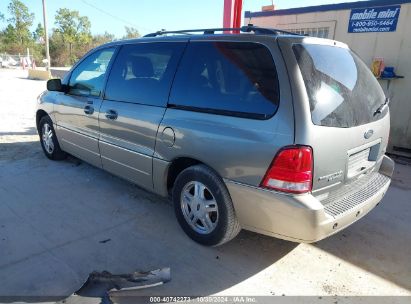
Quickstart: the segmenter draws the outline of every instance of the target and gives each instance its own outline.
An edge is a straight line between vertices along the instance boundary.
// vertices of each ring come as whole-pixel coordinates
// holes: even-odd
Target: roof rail
[[[154,37],[163,35],[168,34],[181,34],[190,35],[193,33],[203,32],[203,34],[208,35],[213,34],[218,31],[219,32],[231,31],[248,33],[253,32],[256,34],[271,35],[285,34],[294,35],[298,35],[298,34],[279,29],[269,28],[258,27],[251,24],[238,28],[220,28],[198,29],[193,29],[173,31],[169,31],[163,30],[148,34],[143,37]]]

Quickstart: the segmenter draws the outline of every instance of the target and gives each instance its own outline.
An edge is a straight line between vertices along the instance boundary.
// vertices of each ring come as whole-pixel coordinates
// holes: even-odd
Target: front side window
[[[103,88],[106,71],[112,57],[115,51],[115,48],[109,48],[97,51],[90,55],[81,62],[73,71],[70,78],[69,85],[69,93],[75,95],[89,96],[93,96],[98,97],[101,93]]]
[[[277,110],[279,101],[279,89],[277,75],[272,56],[269,50],[261,44],[246,42],[192,42],[188,45],[176,75],[169,101],[170,106],[220,114],[260,119],[266,119],[272,116]]]
[[[114,63],[110,74],[105,92],[105,99],[119,101],[135,103],[158,106],[166,106],[171,84],[177,65],[186,44],[185,42],[159,42],[157,43],[142,43],[131,45],[124,45],[121,49]]]
[[[347,128],[366,124],[379,119],[387,113],[376,114],[375,112],[385,101],[385,97],[381,87],[371,71],[357,55],[348,49],[339,47],[315,44],[293,45],[294,52],[300,68],[304,81],[309,100],[312,120],[315,125],[334,127],[343,127]]]

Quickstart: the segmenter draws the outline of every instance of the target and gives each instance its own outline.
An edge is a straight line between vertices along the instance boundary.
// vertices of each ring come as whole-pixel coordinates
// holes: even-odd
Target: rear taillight
[[[279,152],[274,159],[261,184],[261,187],[267,188],[290,193],[303,193],[310,192],[312,188],[313,164],[312,148],[305,146],[293,146],[291,147],[287,147],[279,151]]]

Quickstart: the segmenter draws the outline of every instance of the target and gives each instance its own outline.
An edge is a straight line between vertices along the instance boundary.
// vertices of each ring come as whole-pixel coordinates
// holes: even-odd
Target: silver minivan
[[[380,202],[389,187],[394,167],[393,161],[385,155],[390,127],[388,102],[378,82],[364,62],[344,44],[336,41],[297,35],[279,30],[245,26],[229,34],[226,29],[191,30],[172,32],[158,32],[139,39],[111,42],[92,50],[79,61],[62,80],[54,79],[48,81],[47,90],[39,96],[36,120],[41,144],[46,156],[53,160],[60,160],[70,154],[158,194],[172,199],[177,219],[189,237],[203,245],[219,245],[232,239],[243,229],[297,242],[314,242],[340,231],[366,214]]]

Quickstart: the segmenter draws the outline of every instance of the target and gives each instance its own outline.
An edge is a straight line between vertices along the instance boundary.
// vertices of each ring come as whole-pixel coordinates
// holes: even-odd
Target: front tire
[[[63,151],[62,151],[58,142],[51,118],[49,116],[45,116],[40,119],[38,132],[39,130],[40,141],[43,151],[46,156],[47,157],[52,160],[62,160],[66,158],[67,154]]]
[[[231,198],[225,185],[221,178],[213,171],[209,168],[203,165],[196,165],[183,170],[178,176],[174,184],[172,195],[175,213],[179,223],[182,228],[189,237],[198,243],[209,246],[216,246],[227,242],[234,238],[239,232],[241,228],[235,213]]]

